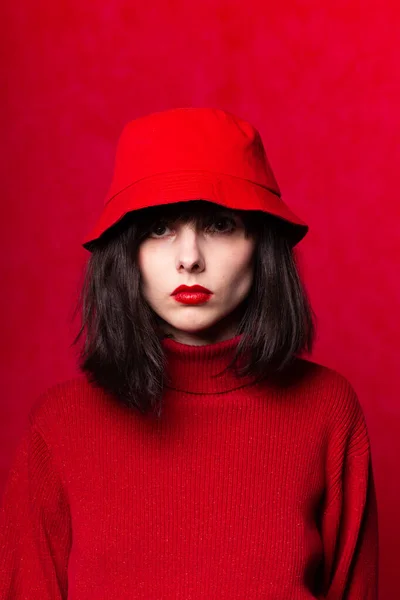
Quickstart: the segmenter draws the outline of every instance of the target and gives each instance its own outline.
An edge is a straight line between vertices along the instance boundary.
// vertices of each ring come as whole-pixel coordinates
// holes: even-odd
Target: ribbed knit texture
[[[129,409],[80,377],[53,387],[36,402],[10,472],[0,518],[0,600],[123,600],[127,599],[200,600],[287,600],[326,599],[376,600],[378,543],[376,504],[368,435],[362,409],[351,385],[339,373],[306,360],[297,360],[296,376],[283,382],[242,380],[229,371],[218,379],[211,376],[226,366],[240,337],[207,346],[186,346],[170,339],[163,340],[168,363],[168,386],[164,392],[162,421]]]

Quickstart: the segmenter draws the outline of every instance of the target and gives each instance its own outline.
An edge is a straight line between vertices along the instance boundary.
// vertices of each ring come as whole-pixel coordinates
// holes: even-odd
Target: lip
[[[202,286],[197,285],[191,286],[181,285],[171,294],[177,302],[184,304],[191,305],[203,304],[207,302],[212,297],[212,292],[206,288]]]
[[[175,295],[181,293],[190,293],[188,294],[195,293],[208,294],[212,294],[212,292],[206,288],[203,288],[205,287],[199,285],[195,285],[191,286],[181,285],[174,290],[171,295]]]
[[[177,302],[188,305],[195,305],[204,304],[210,300],[211,294],[202,293],[198,292],[190,293],[186,292],[182,292],[174,295],[173,297]]]

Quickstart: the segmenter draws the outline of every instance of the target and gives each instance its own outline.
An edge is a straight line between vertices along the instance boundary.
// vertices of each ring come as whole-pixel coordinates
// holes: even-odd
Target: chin
[[[194,334],[199,332],[203,332],[208,329],[214,326],[219,322],[221,317],[217,317],[214,319],[196,319],[192,317],[187,320],[183,320],[169,321],[169,324],[176,329],[186,333]]]
[[[201,333],[210,329],[213,325],[214,324],[210,324],[206,323],[208,324],[200,324],[202,325],[194,324],[189,325],[183,324],[179,324],[173,325],[174,328],[181,331],[185,333],[192,334]]]

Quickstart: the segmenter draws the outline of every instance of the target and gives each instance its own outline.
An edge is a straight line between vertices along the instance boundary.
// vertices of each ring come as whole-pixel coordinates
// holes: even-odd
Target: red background
[[[381,1],[346,2],[342,0],[262,3],[225,0],[131,2],[116,0],[106,2],[9,0],[3,4],[3,63],[7,93],[3,98],[2,190],[0,227],[1,259],[1,329],[0,482],[3,486],[29,407],[45,388],[76,373],[74,350],[70,347],[77,325],[70,320],[87,254],[79,244],[93,224],[110,181],[116,141],[124,122],[150,112],[178,106],[211,106],[228,109],[258,126],[285,200],[312,228],[299,249],[303,273],[319,323],[319,333],[313,359],[336,369],[348,377],[358,393],[367,421],[371,439],[379,512],[381,556],[381,598],[390,600],[398,595],[400,520],[398,509],[400,491],[399,464],[400,437],[399,374],[400,295],[399,174],[400,67],[398,2]]]

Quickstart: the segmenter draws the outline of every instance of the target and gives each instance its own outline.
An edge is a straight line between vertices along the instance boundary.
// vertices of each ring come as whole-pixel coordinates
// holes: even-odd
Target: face
[[[213,209],[192,222],[174,217],[156,219],[150,226],[146,235],[139,247],[138,260],[141,277],[141,287],[144,297],[160,319],[163,332],[172,335],[178,342],[194,345],[200,345],[212,343],[233,337],[236,333],[242,303],[248,295],[253,281],[255,241],[254,236],[246,235],[245,227],[239,213],[212,204]],[[183,303],[177,300],[190,301],[187,295],[182,297],[171,295],[181,285],[188,286],[200,285],[212,293],[194,299],[195,304]]]

